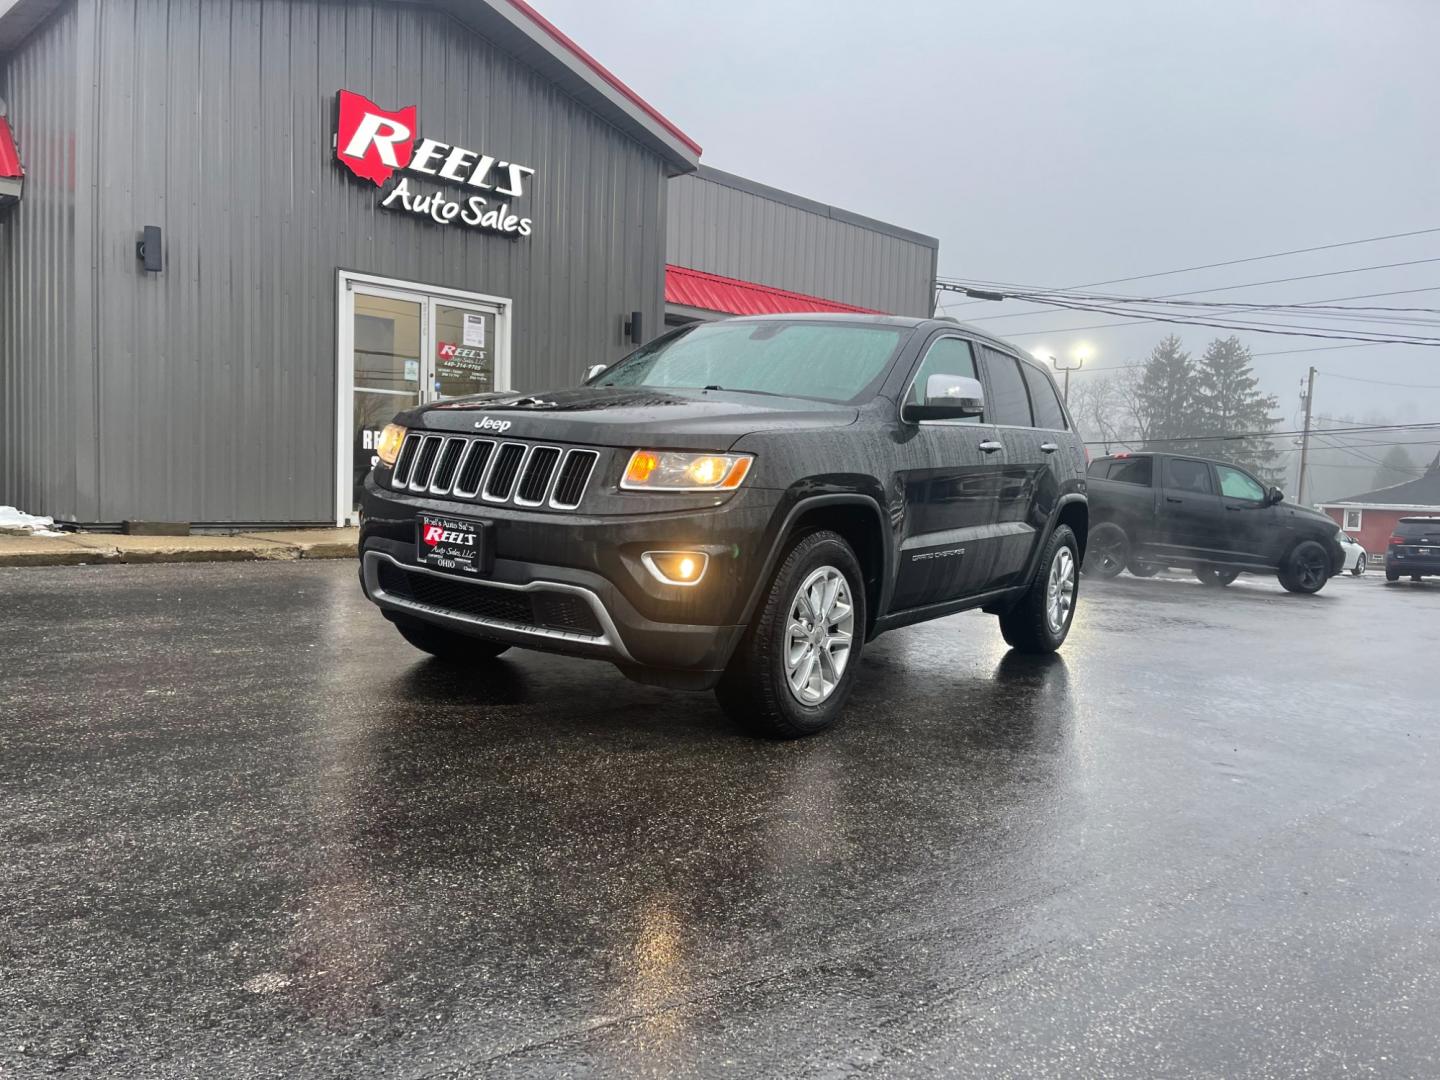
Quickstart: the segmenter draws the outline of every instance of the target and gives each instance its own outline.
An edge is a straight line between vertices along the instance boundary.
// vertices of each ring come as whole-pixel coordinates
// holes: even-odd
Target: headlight
[[[754,457],[747,454],[699,454],[646,450],[637,450],[632,454],[621,482],[621,488],[632,490],[688,491],[734,490],[744,481]]]
[[[403,445],[407,431],[403,426],[391,423],[387,424],[375,446],[376,456],[388,467],[393,467]]]

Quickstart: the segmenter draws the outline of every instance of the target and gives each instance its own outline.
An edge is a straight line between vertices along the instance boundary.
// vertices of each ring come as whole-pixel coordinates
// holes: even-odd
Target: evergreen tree
[[[1418,478],[1421,471],[1415,464],[1408,451],[1403,445],[1394,445],[1382,456],[1380,465],[1376,470],[1372,486],[1374,490],[1393,486]]]
[[[1250,434],[1272,431],[1279,422],[1272,414],[1278,405],[1276,397],[1261,392],[1251,366],[1251,352],[1233,335],[1228,338],[1212,340],[1196,367],[1191,431],[1208,436],[1245,435],[1235,440],[1208,440],[1209,456],[1232,461],[1254,472],[1267,484],[1279,483],[1285,470],[1269,436]]]
[[[1195,400],[1195,368],[1190,356],[1182,347],[1178,337],[1171,334],[1158,343],[1147,360],[1135,392],[1136,425],[1153,451],[1176,453],[1197,453],[1202,445],[1188,441],[1196,433],[1193,415]]]

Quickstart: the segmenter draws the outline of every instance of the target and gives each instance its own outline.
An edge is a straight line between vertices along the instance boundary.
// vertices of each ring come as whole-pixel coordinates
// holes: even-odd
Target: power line
[[[1206,264],[1165,271],[1063,287],[1067,289],[1088,288],[1173,275],[1260,261],[1300,254],[1360,245],[1413,236],[1440,232],[1440,226],[1349,241],[1328,244]],[[970,301],[966,303],[979,303],[985,301]]]
[[[1411,389],[1417,389],[1440,390],[1440,384],[1416,384],[1386,381],[1353,376],[1324,371],[1318,372],[1325,377],[1370,384]]]
[[[1440,337],[1393,334],[1382,337],[1380,331],[1369,332],[1361,331],[1348,332],[1338,327],[1313,327],[1302,324],[1284,323],[1222,322],[1173,313],[1165,315],[1150,313],[1139,322],[1154,322],[1178,325],[1190,325],[1232,330],[1325,340],[1353,341],[1376,344],[1401,344],[1431,346],[1440,345]],[[1097,305],[1084,305],[1058,300],[1039,300],[1039,302],[1066,309],[1119,315],[1131,312]],[[1022,332],[1008,336],[1013,337],[1060,333],[1094,327],[1073,327],[1069,328]]]
[[[1300,436],[1306,433],[1302,429],[1285,431],[1255,431],[1215,435],[1191,435],[1160,439],[1149,438],[1134,440],[1146,444],[1161,443],[1165,444],[1222,441],[1236,441],[1250,439]],[[1344,429],[1344,433],[1362,433],[1403,430],[1440,430],[1440,421],[1409,424],[1360,426]],[[1084,445],[1103,445],[1105,440],[1087,440]],[[1316,432],[1312,427],[1311,434]]]
[[[1251,357],[1290,355],[1322,351],[1331,351],[1361,348],[1369,343],[1356,343],[1350,344],[1252,352]],[[1144,368],[1148,363],[1137,363],[1121,365],[1108,365],[1104,367],[1075,369],[1073,374],[1086,373],[1097,373]]]
[[[1236,290],[1297,281],[1312,280],[1363,272],[1440,262],[1438,256],[1387,264],[1382,264],[1336,271],[1189,290],[1149,297],[1075,293],[1067,293],[1062,290],[1048,290],[1042,287],[1010,287],[1010,297],[998,292],[982,299],[988,302],[1002,302],[1008,299],[1026,300],[1042,304],[1054,304],[1063,299],[1080,302],[1093,301],[1097,304],[1092,310],[1100,310],[1098,304],[1169,304],[1177,298],[1222,290]],[[962,293],[986,292],[985,283],[941,279],[936,282],[937,289]],[[1248,304],[1244,301],[1213,300],[1205,302],[1208,306],[1262,308],[1264,304]],[[970,322],[990,321],[1018,317],[1035,312],[1019,312],[976,318]],[[1386,294],[1363,294],[1368,297]]]

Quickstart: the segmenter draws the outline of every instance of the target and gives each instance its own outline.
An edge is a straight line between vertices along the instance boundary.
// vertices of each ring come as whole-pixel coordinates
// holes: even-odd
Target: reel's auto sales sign
[[[485,192],[452,198],[442,193],[423,194],[411,188],[409,176],[402,176],[381,201],[381,207],[429,217],[439,224],[458,224],[520,237],[532,235],[532,219],[514,214],[508,200],[524,197],[524,185],[535,169],[430,138],[417,138],[417,111],[414,106],[388,111],[361,95],[342,89],[338,94],[338,117],[335,147],[337,159],[356,176],[382,187],[398,172],[426,176]]]

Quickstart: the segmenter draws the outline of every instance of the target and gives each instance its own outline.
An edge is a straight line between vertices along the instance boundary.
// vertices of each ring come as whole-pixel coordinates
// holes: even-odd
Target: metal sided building
[[[929,317],[933,312],[938,246],[937,239],[701,165],[698,170],[670,180],[666,252],[665,307],[667,325],[731,315],[782,313],[795,311],[874,312]]]
[[[374,437],[392,414],[417,402],[496,389],[534,391],[575,383],[589,364],[613,361],[672,321],[754,309],[930,311],[935,241],[698,166],[700,146],[522,0],[0,0],[0,503],[93,526],[148,519],[215,527],[352,521],[355,483],[371,463]]]

